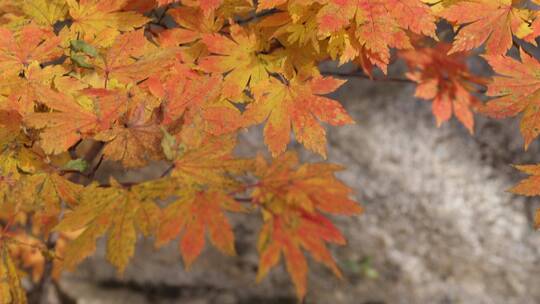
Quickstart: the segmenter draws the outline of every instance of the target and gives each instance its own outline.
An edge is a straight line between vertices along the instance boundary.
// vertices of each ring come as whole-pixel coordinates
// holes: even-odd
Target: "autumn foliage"
[[[520,116],[525,149],[540,135],[540,62],[526,51],[534,48],[540,32],[540,1],[496,0],[137,0],[0,0],[0,304],[27,302],[21,279],[39,282],[44,277],[58,278],[63,271],[75,269],[83,260],[95,252],[98,239],[106,239],[106,258],[121,273],[127,268],[141,236],[153,239],[157,247],[176,242],[186,268],[191,268],[208,243],[226,255],[235,255],[235,235],[230,213],[259,217],[261,224],[257,245],[259,260],[258,281],[283,259],[300,299],[307,293],[307,253],[339,277],[343,276],[327,244],[346,245],[346,239],[327,215],[358,215],[363,210],[352,198],[352,191],[334,176],[342,167],[327,163],[302,163],[296,153],[286,149],[293,140],[326,159],[327,154],[326,127],[356,123],[341,104],[328,96],[347,81],[320,69],[320,63],[331,60],[352,65],[358,70],[349,75],[382,81],[390,79],[387,66],[401,60],[409,69],[400,81],[416,84],[416,97],[431,101],[437,126],[455,117],[473,134],[475,113],[496,118]],[[260,125],[268,151],[240,158],[235,152],[239,131]],[[537,164],[516,167],[531,176],[511,190],[522,195],[540,195],[540,168]],[[119,177],[102,178],[108,167],[120,167],[127,172],[140,172],[144,167],[159,171],[150,178],[131,180]],[[469,71],[468,59],[479,56],[492,68],[495,76],[487,78]]]

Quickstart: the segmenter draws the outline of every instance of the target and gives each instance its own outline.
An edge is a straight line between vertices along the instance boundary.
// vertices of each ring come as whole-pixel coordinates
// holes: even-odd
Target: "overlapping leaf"
[[[66,72],[65,69],[60,66],[48,66],[42,69],[37,61],[34,61],[22,70],[24,77],[20,77],[20,75],[6,75],[1,84],[0,87],[1,94],[8,96],[13,101],[17,100],[17,111],[23,115],[31,113],[34,111],[35,102],[39,100],[38,91],[50,88],[55,78],[60,77]]]
[[[249,161],[235,158],[233,154],[233,151],[236,144],[236,140],[230,136],[223,136],[219,137],[211,137],[201,141],[197,147],[185,147],[180,151],[181,147],[177,147],[177,151],[175,156],[174,169],[172,175],[188,185],[211,186],[223,189],[236,185],[236,183],[232,177],[241,174],[249,169],[251,165]]]
[[[284,83],[275,78],[271,78],[254,87],[253,91],[255,102],[249,104],[244,114],[244,118],[247,125],[251,125],[266,122],[264,131],[265,141],[273,155],[276,156],[285,151],[290,139],[291,130],[293,130],[297,140],[309,149],[326,157],[326,132],[319,122],[320,121],[336,126],[354,123],[352,119],[338,102],[319,95],[330,94],[345,82],[330,77],[326,78],[319,77],[306,80],[295,77],[288,83]]]
[[[248,85],[252,87],[263,80],[268,79],[268,73],[262,60],[258,57],[257,53],[260,49],[259,42],[254,34],[248,32],[236,24],[231,27],[231,35],[233,40],[218,34],[208,34],[203,36],[203,40],[209,51],[215,55],[205,57],[200,60],[199,65],[208,72],[221,73],[228,73],[224,79],[224,86],[222,91],[223,97],[234,99],[240,98],[242,93]]]
[[[26,295],[24,290],[21,284],[19,272],[14,263],[9,253],[6,242],[2,241],[0,244],[0,303],[5,304],[18,303],[23,304],[27,303]]]
[[[95,63],[95,67],[104,77],[105,85],[112,79],[128,84],[133,82],[137,82],[145,79],[160,70],[168,67],[172,59],[174,59],[174,52],[165,50],[156,49],[152,47],[144,35],[144,31],[140,30],[123,34],[117,37],[113,44],[102,57],[96,58]]]
[[[163,158],[160,145],[162,138],[162,132],[153,115],[153,109],[150,95],[141,93],[138,96],[136,91],[132,91],[128,93],[131,97],[126,106],[126,112],[113,127],[97,134],[93,139],[107,142],[103,151],[105,158],[111,160],[120,161],[124,167],[129,168],[145,167],[151,160],[159,160]]]
[[[389,48],[407,49],[412,47],[405,31],[410,31],[417,34],[435,37],[435,18],[428,6],[419,0],[394,1],[368,0],[347,0],[343,1],[331,0],[324,0],[324,6],[318,14],[320,32],[331,34],[343,35],[343,29],[350,26],[354,29],[347,34],[354,43],[341,47],[355,53],[355,57],[366,56],[373,64],[377,64],[385,71],[390,58]]]
[[[94,184],[86,188],[82,195],[80,203],[71,212],[67,213],[55,230],[62,232],[71,232],[85,229],[77,238],[70,242],[66,249],[63,264],[67,269],[72,269],[83,260],[95,251],[96,240],[107,233],[107,259],[122,273],[133,255],[138,233],[149,235],[154,233],[158,225],[161,211],[153,201],[153,197],[146,195],[144,185],[130,189],[123,189],[121,185],[113,181],[111,188],[100,188]]]
[[[506,53],[512,45],[512,34],[522,39],[531,33],[530,22],[532,15],[530,11],[520,8],[521,1],[501,0],[467,0],[465,1],[459,1],[443,9],[439,14],[441,16],[454,24],[462,26],[457,35],[449,52],[467,51],[480,46],[485,43],[486,49],[486,53],[490,55],[502,55]]]
[[[528,196],[540,196],[540,165],[520,165],[515,167],[522,172],[529,175],[529,177],[523,180],[518,184],[511,189],[510,188],[510,192],[521,195]],[[540,209],[537,209],[535,215],[535,225],[536,229],[540,229]]]
[[[137,12],[129,11],[126,12],[122,11],[128,0],[66,0],[69,7],[69,14],[74,22],[70,28],[73,33],[81,35],[82,39],[93,40],[95,36],[107,31],[107,34],[114,35],[119,32],[130,31],[146,24],[150,20]]]
[[[235,255],[234,240],[234,236],[231,225],[224,212],[226,211],[237,212],[243,211],[245,209],[230,196],[222,192],[216,191],[204,191],[204,192],[185,193],[179,200],[169,205],[163,212],[163,216],[157,237],[157,244],[161,245],[170,241],[180,235],[180,244],[179,248],[185,264],[188,268],[203,251],[205,244],[206,233],[208,233],[211,243],[224,254],[231,255]]]
[[[68,10],[68,6],[66,0],[22,0],[22,8],[25,14],[31,18],[31,20],[43,25],[53,26],[58,22],[64,20],[67,14]]]
[[[540,69],[540,62],[521,49],[521,62],[509,57],[495,56],[485,56],[489,63],[498,75],[494,77],[492,82],[488,86],[487,96],[497,97],[485,104],[484,112],[489,115],[496,118],[503,118],[515,116],[521,113],[523,114],[520,126],[521,134],[523,135],[526,149],[540,133],[540,95],[540,79],[538,72]]]
[[[181,27],[166,30],[160,33],[159,37],[161,45],[168,46],[191,43],[202,38],[203,35],[208,34],[214,34],[222,27],[223,21],[213,16],[205,16],[201,9],[190,7],[179,7],[170,10],[168,12],[171,16]],[[198,46],[194,51],[200,53],[202,51]]]
[[[295,153],[287,153],[276,159],[270,166],[263,159],[258,160],[256,173],[260,180],[252,195],[254,201],[262,206],[265,223],[259,236],[258,248],[260,255],[258,279],[264,277],[272,267],[276,265],[283,254],[289,272],[296,287],[297,293],[300,299],[305,295],[307,286],[307,263],[303,254],[302,249],[310,252],[314,259],[326,265],[340,278],[341,274],[330,253],[326,247],[326,243],[345,244],[345,240],[339,231],[321,212],[346,215],[361,213],[362,209],[358,204],[349,198],[351,190],[334,177],[334,172],[341,170],[339,166],[321,163],[300,165]]]
[[[0,27],[0,70],[3,72],[1,78],[12,75],[18,75],[23,69],[34,61],[41,63],[51,61],[57,58],[63,53],[59,46],[60,39],[49,29],[42,29],[32,23],[22,28],[19,32],[15,33],[8,29]]]
[[[474,120],[471,108],[479,107],[480,103],[475,96],[471,94],[475,89],[474,84],[483,84],[484,80],[471,74],[465,63],[468,53],[455,53],[450,55],[446,55],[451,48],[451,44],[441,43],[433,48],[419,48],[415,50],[402,51],[399,53],[401,58],[405,59],[411,71],[406,74],[408,78],[418,83],[415,96],[425,99],[433,100],[432,110],[439,126],[444,122],[450,119],[453,113],[460,122],[472,133],[474,129]]]
[[[25,116],[25,123],[30,126],[42,130],[40,135],[42,148],[49,154],[57,154],[66,151],[81,138],[97,131],[107,129],[118,116],[121,108],[125,103],[125,95],[119,93],[106,91],[102,90],[94,91],[94,97],[90,98],[86,96],[82,96],[78,100],[71,96],[54,91],[50,89],[38,89],[37,94],[39,100],[52,110],[46,113],[33,113]]]

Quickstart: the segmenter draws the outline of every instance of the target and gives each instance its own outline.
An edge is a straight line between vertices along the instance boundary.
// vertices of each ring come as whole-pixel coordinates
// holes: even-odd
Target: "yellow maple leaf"
[[[247,85],[252,86],[269,77],[264,63],[256,52],[260,50],[260,46],[256,37],[253,33],[248,32],[238,25],[232,25],[231,32],[232,40],[224,36],[217,34],[205,34],[202,38],[208,49],[213,55],[202,58],[199,63],[204,70],[215,73],[228,73],[225,77],[222,91],[223,97],[234,99],[240,99],[243,92]]]
[[[126,12],[122,11],[127,2],[126,0],[66,0],[69,7],[69,13],[74,22],[71,26],[71,31],[76,34],[80,34],[85,39],[91,40],[101,32],[110,29],[120,32],[129,31],[142,26],[150,20],[137,12],[130,11]]]
[[[15,303],[19,304],[23,304],[27,303],[25,291],[21,285],[20,279],[19,272],[14,263],[9,253],[6,243],[2,241],[0,244],[0,304],[11,304]]]
[[[59,21],[64,20],[68,12],[68,8],[66,0],[23,0],[22,7],[23,12],[33,21],[39,24],[43,25],[52,26]]]
[[[244,113],[244,118],[247,126],[264,122],[266,121],[264,132],[265,141],[274,157],[285,151],[290,139],[291,130],[293,130],[297,140],[311,150],[325,157],[326,153],[326,132],[319,122],[325,122],[336,126],[354,123],[353,119],[348,115],[343,107],[336,101],[319,95],[328,94],[342,85],[345,81],[340,80],[329,77],[325,78],[319,77],[307,80],[296,77],[285,83],[275,78],[271,78],[255,87],[253,91],[255,102],[249,105]]]
[[[82,195],[80,204],[67,214],[55,228],[55,231],[66,232],[71,232],[84,229],[83,233],[67,245],[65,250],[64,265],[67,269],[72,269],[88,256],[94,252],[96,239],[107,233],[108,238],[107,245],[107,259],[122,273],[125,269],[130,259],[134,253],[137,236],[137,231],[147,235],[153,232],[157,227],[161,211],[153,201],[144,192],[144,184],[127,190],[113,180],[110,188],[101,188],[96,184],[87,187]]]

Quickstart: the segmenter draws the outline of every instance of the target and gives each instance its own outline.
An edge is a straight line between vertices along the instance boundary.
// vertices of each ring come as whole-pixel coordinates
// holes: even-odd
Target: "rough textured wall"
[[[334,95],[343,102],[357,122],[354,126],[329,130],[329,160],[345,165],[347,169],[341,175],[345,182],[356,189],[357,197],[366,208],[365,214],[357,218],[338,220],[338,226],[342,228],[349,240],[348,246],[334,249],[335,254],[345,273],[345,281],[336,280],[325,268],[311,263],[310,288],[306,303],[491,303],[518,304],[540,303],[540,290],[537,286],[540,275],[540,233],[533,232],[531,219],[534,201],[504,193],[520,176],[508,164],[539,161],[537,142],[525,154],[515,120],[497,121],[479,119],[475,137],[471,137],[464,128],[454,121],[437,130],[430,112],[430,103],[413,99],[413,86],[404,84],[374,83],[363,80],[352,80]],[[190,272],[184,272],[175,244],[156,252],[151,241],[140,242],[136,257],[123,278],[118,278],[101,253],[85,262],[78,273],[65,276],[61,283],[63,292],[82,303],[195,303],[199,304],[214,303],[296,303],[292,287],[282,266],[259,285],[254,283],[257,261],[254,245],[259,224],[258,220],[235,216],[239,256],[234,258],[224,257],[211,248],[195,263]],[[264,149],[257,131],[243,134],[246,150]]]

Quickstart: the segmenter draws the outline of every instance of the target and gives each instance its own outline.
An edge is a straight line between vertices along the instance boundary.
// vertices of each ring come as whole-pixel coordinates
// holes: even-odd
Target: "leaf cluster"
[[[405,61],[409,70],[401,81],[416,83],[416,96],[430,101],[438,126],[454,116],[473,134],[475,113],[501,118],[522,115],[521,130],[527,148],[540,133],[540,62],[525,51],[533,48],[540,33],[539,1],[497,0],[181,0],[0,0],[0,261],[0,303],[26,303],[21,277],[30,274],[34,282],[73,269],[96,250],[97,239],[106,238],[106,258],[122,273],[127,267],[140,237],[154,238],[157,248],[176,240],[186,268],[191,267],[208,242],[225,255],[235,255],[235,233],[228,213],[259,217],[262,223],[257,246],[259,254],[258,281],[283,258],[300,300],[307,293],[307,252],[339,277],[343,276],[327,244],[345,245],[346,240],[327,215],[356,215],[363,210],[351,197],[353,191],[334,176],[342,167],[328,163],[301,163],[296,153],[286,149],[293,140],[326,159],[326,125],[341,126],[356,123],[341,104],[329,96],[346,82],[320,70],[320,64],[329,60],[352,64],[359,72],[353,75],[374,79],[382,72],[387,80],[388,66],[398,60]],[[234,153],[240,130],[261,125],[269,156],[240,157]],[[95,177],[109,166],[136,172],[161,165],[167,168],[150,179],[127,181],[118,176],[106,180]],[[532,176],[512,190],[523,195],[540,195],[540,170],[532,165],[517,167]],[[497,75],[489,78],[472,73],[466,61],[480,54]],[[519,48],[520,60],[507,55]]]

